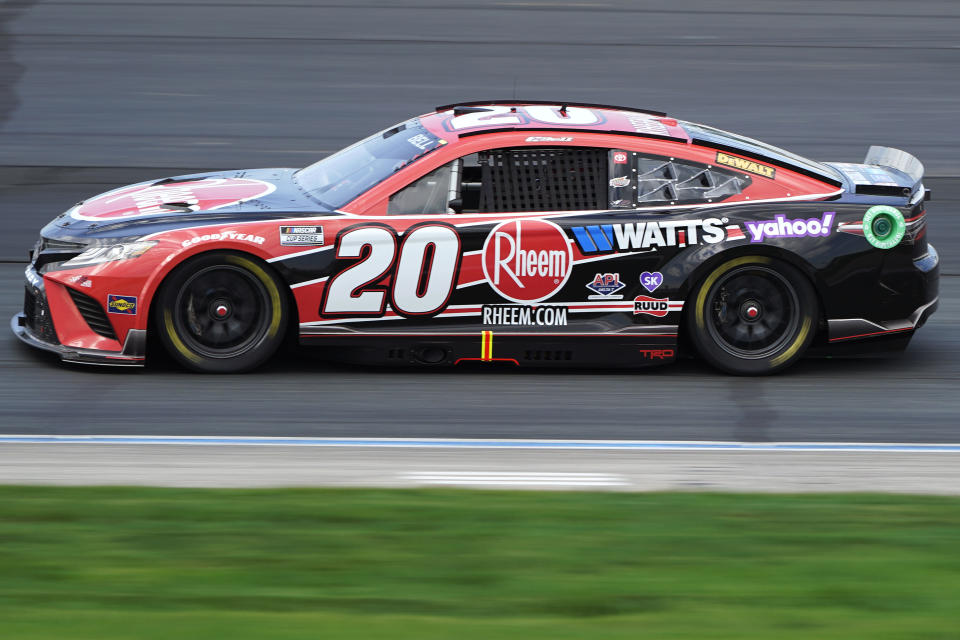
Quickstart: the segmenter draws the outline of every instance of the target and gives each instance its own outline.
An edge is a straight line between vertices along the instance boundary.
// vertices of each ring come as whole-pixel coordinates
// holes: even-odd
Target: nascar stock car
[[[469,361],[546,365],[633,366],[672,362],[683,348],[730,374],[764,374],[784,369],[811,349],[828,352],[902,349],[938,305],[939,258],[927,239],[922,164],[904,151],[872,146],[863,164],[819,163],[752,139],[645,110],[594,104],[509,101],[450,104],[382,131],[305,168],[242,170],[166,178],[119,188],[79,203],[44,227],[26,269],[25,307],[10,323],[19,339],[75,363],[143,365],[150,335],[185,367],[210,373],[251,370],[272,356],[285,337],[321,347],[331,359],[380,364],[452,365]]]

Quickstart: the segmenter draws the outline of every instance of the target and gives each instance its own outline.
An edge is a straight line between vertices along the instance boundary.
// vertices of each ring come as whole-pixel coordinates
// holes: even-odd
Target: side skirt
[[[301,345],[321,348],[329,359],[345,362],[392,366],[430,365],[435,366],[450,366],[467,363],[506,363],[517,366],[548,367],[637,367],[670,363],[677,358],[677,327],[664,327],[662,332],[641,335],[629,333],[585,334],[508,333],[490,330],[456,334],[402,333],[377,334],[373,333],[330,333],[320,334],[301,331],[300,340]]]

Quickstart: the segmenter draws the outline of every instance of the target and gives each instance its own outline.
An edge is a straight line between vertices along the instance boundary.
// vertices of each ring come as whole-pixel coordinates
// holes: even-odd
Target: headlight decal
[[[158,241],[137,241],[127,243],[99,246],[92,246],[79,255],[62,264],[63,268],[73,268],[120,260],[130,259],[139,257],[158,244]]]

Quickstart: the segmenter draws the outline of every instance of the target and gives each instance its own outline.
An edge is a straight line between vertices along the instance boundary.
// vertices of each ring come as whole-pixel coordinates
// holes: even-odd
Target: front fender
[[[163,240],[154,250],[164,250],[165,254],[159,263],[150,273],[143,284],[142,294],[144,299],[144,326],[139,328],[146,328],[146,320],[152,307],[152,301],[164,279],[175,269],[186,261],[196,256],[212,251],[230,251],[255,257],[266,262],[271,256],[255,242],[229,240],[212,242],[208,241],[202,241],[184,245],[185,240],[178,239]],[[183,236],[183,230],[178,235]]]

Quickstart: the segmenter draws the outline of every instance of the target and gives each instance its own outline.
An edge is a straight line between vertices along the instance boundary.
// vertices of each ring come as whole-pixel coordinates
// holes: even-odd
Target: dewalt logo
[[[776,171],[775,168],[758,163],[754,161],[734,156],[721,152],[717,152],[715,161],[717,164],[731,167],[768,178],[774,179]]]

